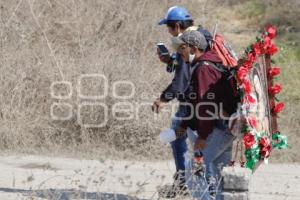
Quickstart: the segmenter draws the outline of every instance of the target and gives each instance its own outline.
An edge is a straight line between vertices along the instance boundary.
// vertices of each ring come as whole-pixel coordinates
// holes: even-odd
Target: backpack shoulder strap
[[[223,74],[226,75],[226,76],[228,80],[232,78],[234,75],[234,69],[228,69],[221,64],[217,63],[216,63],[209,61],[203,60],[205,61],[201,61],[195,65],[196,66],[191,67],[190,72],[190,76],[191,78],[193,74],[196,69],[204,64],[204,65],[208,65],[212,67]]]
[[[203,64],[200,62],[195,65],[190,67],[190,77],[192,77],[192,76],[198,67],[199,67]]]
[[[201,61],[199,62],[195,65],[190,67],[190,76],[192,76],[194,72],[195,72],[197,68],[203,65],[208,65],[221,72],[221,73],[225,73],[226,71],[222,66],[218,66],[217,64],[210,61]]]
[[[222,73],[226,73],[229,71],[227,70],[223,67],[223,65],[209,61],[202,61],[199,63],[203,63],[201,65],[205,64],[203,65],[208,65],[212,67],[218,71]]]

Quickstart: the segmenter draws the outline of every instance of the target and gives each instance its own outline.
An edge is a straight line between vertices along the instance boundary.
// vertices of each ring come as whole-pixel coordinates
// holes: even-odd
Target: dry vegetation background
[[[277,65],[282,67],[282,74],[280,78],[284,91],[280,97],[286,102],[286,108],[279,120],[281,131],[289,137],[290,149],[274,153],[273,160],[283,162],[300,161],[300,157],[297,152],[300,141],[299,131],[300,127],[300,88],[300,71],[299,67],[300,57],[300,0],[223,0],[191,0],[187,1],[171,0],[7,0],[0,0],[0,148],[2,152],[27,153],[78,156],[93,158],[112,156],[113,157],[151,159],[164,159],[170,156],[170,150],[159,143],[157,134],[163,129],[170,126],[170,110],[156,116],[151,112],[150,105],[173,77],[165,72],[165,68],[156,57],[156,42],[163,41],[169,44],[169,36],[165,27],[158,27],[157,23],[164,15],[168,7],[178,5],[186,7],[192,14],[197,24],[202,24],[211,31],[215,23],[219,23],[219,32],[223,33],[239,54],[255,37],[264,24],[272,23],[278,26],[279,36],[277,43],[280,47],[281,53],[276,57]],[[114,81],[128,80],[134,83],[136,94],[128,101],[134,104],[149,103],[138,112],[139,120],[118,121],[113,117],[110,109],[115,103],[123,101],[112,96],[112,86]],[[94,101],[78,98],[78,80],[81,74],[104,74],[109,81],[109,94],[106,99]],[[87,128],[80,125],[76,114],[80,104],[87,102],[102,102],[109,106],[109,117],[107,125],[102,128]],[[64,100],[58,100],[51,97],[50,86],[54,81],[68,81],[72,83],[72,98]],[[49,114],[52,103],[69,103],[72,107],[72,119],[65,121],[53,120]],[[82,81],[82,94],[97,95],[102,89],[103,84],[96,81]],[[99,120],[103,119],[103,111],[95,106],[82,109],[82,118],[88,121],[92,119]],[[67,94],[69,90],[62,85],[56,88],[58,94]],[[119,90],[119,94],[127,94],[129,90],[125,86]],[[62,107],[56,110],[57,114],[65,115],[66,110]]]

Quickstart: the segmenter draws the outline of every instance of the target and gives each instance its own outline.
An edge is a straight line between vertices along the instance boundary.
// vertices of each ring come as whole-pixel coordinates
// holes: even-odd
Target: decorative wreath
[[[246,48],[245,53],[241,59],[240,59],[236,76],[241,97],[241,105],[240,110],[243,120],[241,131],[242,143],[244,148],[244,152],[246,160],[245,166],[253,170],[263,159],[266,163],[270,156],[271,150],[275,148],[282,149],[287,147],[287,138],[278,131],[277,124],[277,116],[284,108],[284,103],[279,101],[276,95],[281,92],[282,87],[279,83],[274,84],[274,78],[280,74],[280,67],[270,66],[275,63],[271,60],[271,56],[277,53],[278,49],[272,40],[276,37],[276,28],[270,25],[265,27],[265,31],[262,36],[256,38],[256,42]]]

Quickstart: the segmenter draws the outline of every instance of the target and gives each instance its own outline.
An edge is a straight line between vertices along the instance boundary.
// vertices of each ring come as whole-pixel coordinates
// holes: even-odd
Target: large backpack
[[[227,68],[234,68],[237,66],[238,62],[238,58],[236,54],[229,44],[230,43],[227,43],[222,35],[218,34],[217,33],[217,25],[216,23],[214,30],[212,42],[210,43],[211,47],[211,49],[215,51],[218,55],[219,57],[222,61],[223,66]]]
[[[228,68],[236,67],[238,63],[238,59],[235,53],[229,44],[225,42],[225,41],[222,35],[216,34],[213,40],[211,49],[215,51],[218,55],[222,61],[223,66],[227,67]]]
[[[202,66],[203,64],[208,65],[213,68],[220,72],[221,72],[222,76],[221,80],[224,95],[226,95],[227,100],[227,104],[222,104],[223,108],[227,114],[231,117],[232,116],[237,112],[240,100],[240,96],[238,92],[237,86],[237,82],[235,76],[234,76],[236,68],[228,68],[224,66],[220,63],[216,63],[209,61],[201,61],[201,62],[192,67],[190,71],[190,76],[192,77],[197,68]],[[195,114],[189,122],[189,126],[192,130],[196,130],[197,128],[197,119]],[[186,97],[186,99],[189,99],[191,92],[193,92],[194,91],[192,82],[189,86],[189,87],[185,93]],[[226,121],[220,120],[217,121],[223,123]],[[192,110],[188,110],[189,113]]]
[[[224,65],[220,63],[216,63],[209,61],[201,61],[201,62],[192,68],[191,69],[190,74],[191,72],[190,77],[192,77],[197,68],[202,66],[203,64],[208,65],[213,68],[222,73],[222,85],[224,88],[224,93],[226,93],[226,97],[228,100],[228,105],[222,105],[224,106],[224,110],[230,115],[231,115],[237,111],[240,100],[240,96],[238,91],[237,82],[236,77],[235,79],[236,68],[224,66]],[[190,93],[192,89],[189,89]]]
[[[217,23],[215,26],[212,40],[209,42],[211,50],[215,51],[219,57],[222,61],[222,65],[221,63],[214,63],[210,61],[204,61],[200,62],[200,66],[205,63],[210,66],[222,73],[222,78],[224,82],[224,89],[226,92],[227,96],[230,100],[230,105],[227,105],[227,109],[223,108],[229,113],[227,114],[231,115],[237,111],[239,103],[240,103],[240,96],[238,91],[237,82],[235,75],[237,70],[238,60],[238,58],[236,54],[229,44],[225,40],[223,36],[219,34],[217,34]],[[192,69],[192,72],[196,70]],[[204,36],[206,35],[203,32]]]

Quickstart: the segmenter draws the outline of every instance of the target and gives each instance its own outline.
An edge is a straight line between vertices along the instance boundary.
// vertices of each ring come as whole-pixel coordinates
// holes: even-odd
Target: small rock
[[[221,173],[223,178],[224,184],[223,182],[223,187],[226,192],[226,190],[241,191],[248,191],[250,180],[252,174],[251,170],[247,169],[248,168],[234,167],[224,167]]]

